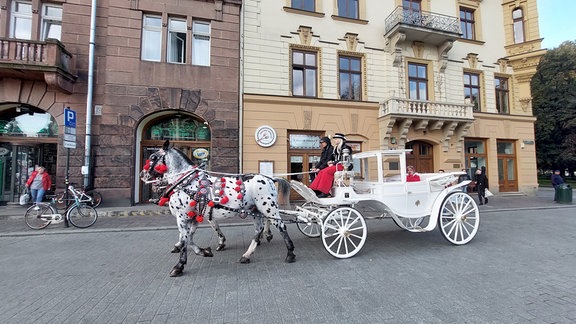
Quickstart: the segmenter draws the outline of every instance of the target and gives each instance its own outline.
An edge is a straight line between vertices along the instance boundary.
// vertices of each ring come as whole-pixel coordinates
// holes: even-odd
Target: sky
[[[542,45],[543,48],[552,49],[558,46],[563,42],[567,40],[576,41],[576,25],[574,25],[574,14],[576,11],[576,0],[537,0],[539,19],[540,33],[540,37],[544,38]]]

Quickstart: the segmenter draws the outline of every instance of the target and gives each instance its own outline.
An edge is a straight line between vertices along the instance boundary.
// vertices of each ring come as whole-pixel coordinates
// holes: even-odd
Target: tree
[[[548,51],[543,57],[531,82],[531,88],[533,99],[533,112],[537,119],[535,126],[535,133],[536,151],[538,168],[542,170],[550,170],[557,169],[570,171],[572,177],[576,168],[576,41],[566,41],[558,47]]]

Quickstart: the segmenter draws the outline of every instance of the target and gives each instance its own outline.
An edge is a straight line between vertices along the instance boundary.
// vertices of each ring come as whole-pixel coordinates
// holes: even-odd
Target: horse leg
[[[254,216],[255,235],[252,240],[247,250],[242,256],[239,261],[241,263],[250,263],[250,258],[252,254],[253,254],[258,244],[260,238],[264,229],[264,225],[261,216],[256,216],[255,218]]]
[[[176,277],[181,276],[183,272],[184,266],[187,262],[187,251],[189,240],[190,223],[183,217],[181,215],[178,219],[178,226],[180,241],[176,244],[179,246],[179,250],[180,254],[179,259],[177,263],[173,268],[170,273],[170,277]]]
[[[258,239],[257,244],[260,245],[262,238],[266,237],[267,242],[269,242],[273,239],[273,235],[271,231],[271,223],[270,219],[266,218],[266,219],[264,222],[264,229],[261,236]]]
[[[292,241],[288,233],[285,225],[282,220],[281,220],[279,215],[275,215],[277,216],[274,222],[277,229],[278,229],[282,236],[285,242],[288,252],[287,251],[287,256],[285,260],[285,262],[290,263],[295,262],[295,261],[294,246]]]
[[[218,244],[216,248],[217,251],[221,251],[224,250],[226,245],[225,244],[226,239],[220,228],[218,224],[215,220],[209,220],[209,223],[214,231],[217,233],[218,239]]]

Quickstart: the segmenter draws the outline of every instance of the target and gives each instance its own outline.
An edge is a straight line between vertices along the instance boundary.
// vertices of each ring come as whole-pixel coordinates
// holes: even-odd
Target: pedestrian
[[[30,189],[31,199],[32,203],[40,203],[43,199],[46,192],[50,189],[52,185],[52,181],[50,175],[48,174],[43,166],[38,166],[34,172],[33,171],[26,183],[26,187]]]
[[[487,204],[488,203],[488,199],[485,195],[485,190],[489,188],[488,184],[488,180],[485,173],[485,167],[482,167],[482,170],[478,169],[476,172],[476,176],[475,178],[477,191],[478,193],[479,205]]]
[[[417,173],[416,172],[414,167],[412,166],[408,166],[407,169],[407,177],[406,181],[409,182],[417,182],[421,180],[419,174]]]
[[[321,156],[318,162],[314,166],[311,170],[312,171],[311,176],[311,182],[315,179],[316,174],[321,170],[328,167],[328,162],[332,160],[333,151],[334,149],[332,145],[329,137],[322,137],[320,140],[320,144],[322,148]]]
[[[327,167],[319,171],[316,177],[309,187],[314,190],[319,198],[323,198],[330,197],[330,191],[333,185],[335,172],[344,170],[343,162],[348,161],[351,157],[352,150],[350,146],[347,145],[345,136],[341,133],[336,133],[332,138],[335,142],[332,158],[328,162]],[[348,170],[349,171],[353,165],[349,165]]]
[[[554,199],[554,201],[557,201],[557,192],[556,188],[561,185],[564,184],[564,181],[561,175],[560,174],[560,170],[555,170],[551,178],[551,183],[552,185],[555,190]]]
[[[457,183],[462,183],[460,182],[471,180],[471,178],[467,171],[467,169],[461,169],[463,170],[461,171],[466,173],[462,174],[458,177]],[[462,188],[463,193],[468,191],[468,185],[464,186]]]

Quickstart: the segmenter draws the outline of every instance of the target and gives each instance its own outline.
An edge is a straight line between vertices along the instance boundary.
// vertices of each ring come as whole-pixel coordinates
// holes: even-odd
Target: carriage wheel
[[[322,220],[320,219],[316,220],[311,220],[311,223],[297,222],[297,226],[301,233],[308,237],[313,238],[320,237],[321,233],[321,225],[319,222]],[[320,215],[321,210],[315,203],[311,202],[306,202],[300,207],[307,210],[308,210],[317,215]]]
[[[358,253],[363,246],[367,236],[366,223],[362,215],[358,210],[348,207],[340,207],[331,212],[324,221],[322,231],[322,238],[324,246],[330,254],[337,258],[348,258],[353,256]]]
[[[438,222],[438,226],[445,239],[456,245],[462,245],[467,243],[473,239],[477,232],[479,227],[479,209],[472,197],[465,193],[461,192],[454,192],[446,197],[441,207]]]

